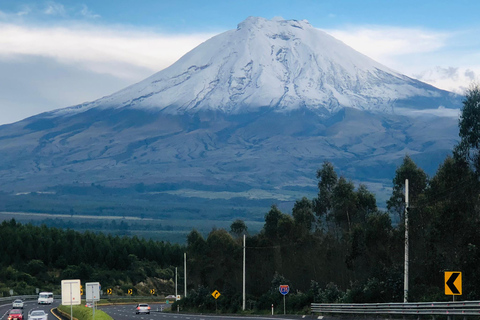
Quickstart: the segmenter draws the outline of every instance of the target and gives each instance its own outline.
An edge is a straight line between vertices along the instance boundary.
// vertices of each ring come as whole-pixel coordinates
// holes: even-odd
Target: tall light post
[[[187,266],[186,253],[184,253],[184,296],[186,299],[187,295]]]
[[[405,252],[404,275],[404,303],[408,303],[408,293],[409,265],[409,246],[408,223],[408,209],[409,201],[408,197],[409,197],[408,179],[406,179],[405,182]]]
[[[243,238],[243,297],[242,310],[245,311],[246,305],[246,288],[245,290],[246,282],[246,240],[246,236],[244,233]]]

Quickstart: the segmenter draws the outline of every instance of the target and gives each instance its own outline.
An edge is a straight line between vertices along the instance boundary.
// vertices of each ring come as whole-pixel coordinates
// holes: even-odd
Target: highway
[[[277,316],[279,315],[271,316],[238,316],[216,315],[188,314],[164,312],[157,312],[157,307],[156,303],[151,305],[152,310],[150,314],[135,314],[135,305],[100,306],[99,309],[107,313],[115,320],[129,320],[133,319],[144,320],[217,320],[221,319],[236,320],[256,320],[289,319],[293,320],[302,319],[302,316]],[[305,317],[310,319],[310,315]],[[159,311],[160,309],[160,305],[158,305]]]
[[[130,305],[122,305],[100,306],[97,309],[104,311],[108,314],[115,320],[191,320],[217,320],[221,319],[236,320],[248,320],[253,319],[258,320],[287,319],[301,319],[304,317],[289,315],[285,316],[281,315],[269,316],[248,316],[214,315],[190,314],[175,313],[165,312],[161,312],[162,308],[166,308],[166,304],[151,304],[151,314],[135,314],[136,303]],[[33,310],[43,310],[48,313],[48,320],[56,320],[55,316],[49,311],[53,308],[57,307],[60,301],[56,301],[51,305],[38,305],[36,300],[26,300],[24,306],[24,319],[28,320],[28,313]],[[4,303],[0,305],[0,319],[7,320],[9,311],[12,309],[12,302],[8,303]],[[304,318],[311,318],[308,316]]]
[[[33,310],[44,310],[47,314],[48,312],[48,319],[51,320],[56,320],[55,316],[50,312],[51,309],[56,307],[59,305],[59,301],[55,301],[52,305],[39,305],[37,304],[37,300],[27,300],[25,301],[24,302],[24,310],[23,308],[24,315],[24,319],[27,320],[28,318],[28,313]],[[1,318],[0,319],[4,320],[8,319],[8,314],[9,312],[12,308],[12,302],[8,302],[10,303],[2,303],[0,306],[0,314]]]

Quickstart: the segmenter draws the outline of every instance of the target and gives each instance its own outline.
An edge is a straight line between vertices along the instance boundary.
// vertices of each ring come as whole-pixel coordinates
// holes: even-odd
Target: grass
[[[92,318],[92,309],[86,307],[82,305],[78,305],[72,307],[73,317],[79,320],[91,320]],[[100,310],[96,309],[95,312],[95,316],[94,320],[113,320],[113,318],[104,312]],[[65,314],[69,316],[70,315],[71,307],[69,306],[59,305],[58,310]]]

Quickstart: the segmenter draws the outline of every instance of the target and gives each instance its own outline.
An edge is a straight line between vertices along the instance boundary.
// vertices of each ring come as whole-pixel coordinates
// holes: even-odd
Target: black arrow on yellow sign
[[[462,293],[462,276],[461,272],[445,272],[445,294],[448,295],[461,295]]]

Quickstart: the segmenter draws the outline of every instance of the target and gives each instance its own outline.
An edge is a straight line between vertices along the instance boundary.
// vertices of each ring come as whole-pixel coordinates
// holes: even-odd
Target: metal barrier
[[[429,315],[435,317],[436,315],[451,316],[480,316],[480,301],[461,301],[457,302],[432,302],[410,303],[381,303],[359,304],[329,304],[311,303],[311,313],[332,314],[368,315],[418,315]]]
[[[34,300],[38,299],[38,295],[16,295],[18,296],[13,295],[15,296],[4,297],[0,297],[0,302],[8,302],[16,300],[14,299],[29,300]]]
[[[127,301],[132,300],[146,300],[150,301],[165,300],[165,299],[158,296],[132,296],[128,295],[126,296],[122,296],[102,295],[100,299],[111,300],[123,300]],[[6,297],[0,297],[0,302],[12,302],[16,299],[20,299],[25,301],[32,300],[37,300],[39,295],[13,295]],[[61,295],[54,295],[54,299],[61,302],[62,297]],[[83,295],[81,300],[85,300],[85,296]]]

